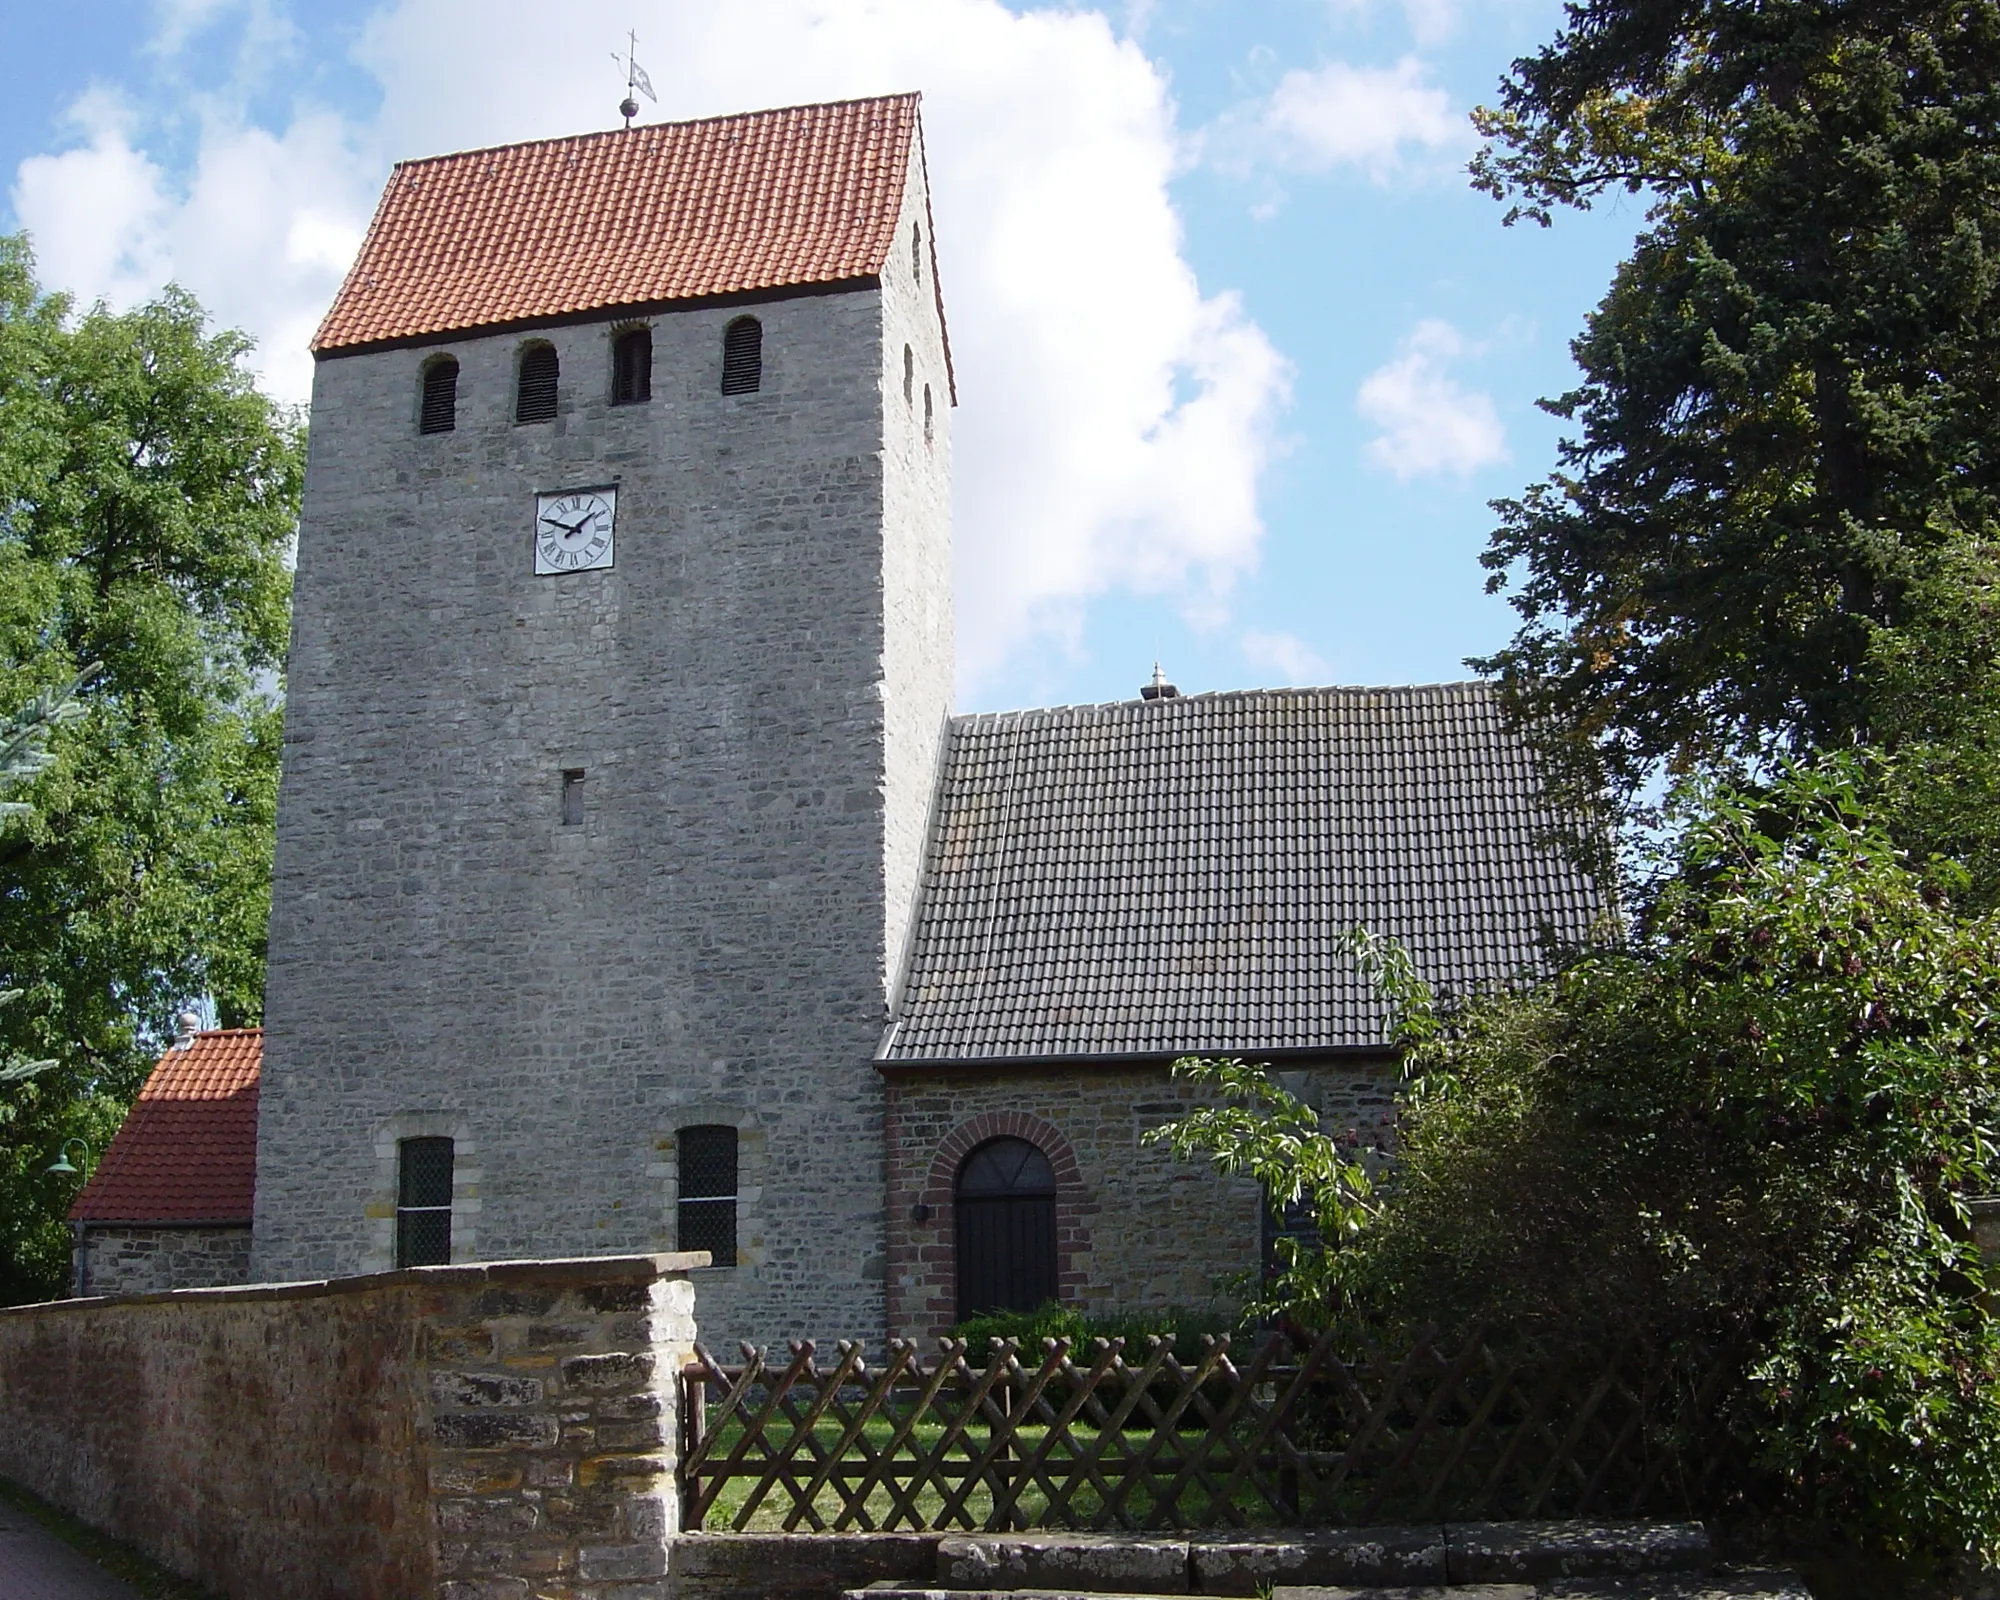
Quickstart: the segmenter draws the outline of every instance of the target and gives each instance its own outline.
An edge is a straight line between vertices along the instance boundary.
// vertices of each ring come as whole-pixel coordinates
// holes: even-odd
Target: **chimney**
[[[1140,692],[1142,700],[1153,701],[1180,697],[1178,689],[1166,680],[1161,664],[1155,660],[1151,682],[1143,687]]]

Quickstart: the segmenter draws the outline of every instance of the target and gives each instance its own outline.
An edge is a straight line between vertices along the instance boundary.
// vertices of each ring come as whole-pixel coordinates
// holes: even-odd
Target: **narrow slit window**
[[[683,1251],[708,1250],[713,1267],[733,1266],[737,1260],[738,1130],[728,1125],[698,1125],[679,1129],[676,1136],[678,1155],[678,1248]]]
[[[616,339],[613,348],[613,405],[642,404],[650,399],[650,380],[652,361],[651,331],[645,327],[622,332]]]
[[[931,387],[926,383],[923,392],[923,418],[924,438],[927,445],[933,442],[933,401]]]
[[[517,423],[533,423],[551,420],[556,416],[559,364],[557,353],[551,345],[539,343],[529,346],[523,353],[519,365],[516,416]]]
[[[754,318],[745,316],[732,321],[725,330],[723,371],[721,389],[724,395],[740,395],[758,392],[761,387],[762,355],[762,325]]]
[[[561,820],[564,827],[578,827],[584,824],[584,789],[586,774],[585,769],[567,769],[562,772],[561,793]]]
[[[396,1260],[399,1267],[447,1264],[451,1261],[452,1204],[454,1157],[453,1139],[443,1137],[423,1137],[400,1140],[398,1148],[399,1160],[397,1212]]]
[[[906,405],[914,402],[914,356],[912,347],[906,343],[903,353],[903,391]]]
[[[911,233],[911,261],[913,276],[917,283],[921,284],[923,276],[922,268],[921,235],[920,225],[913,223]]]
[[[419,431],[425,435],[455,431],[455,407],[458,364],[454,358],[447,356],[432,360],[424,369]]]

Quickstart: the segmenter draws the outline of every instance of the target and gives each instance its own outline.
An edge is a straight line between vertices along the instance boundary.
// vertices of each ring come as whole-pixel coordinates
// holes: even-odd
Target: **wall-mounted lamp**
[[[919,1202],[912,1205],[910,1213],[912,1221],[920,1224],[928,1221],[932,1214],[932,1208],[928,1203]]]

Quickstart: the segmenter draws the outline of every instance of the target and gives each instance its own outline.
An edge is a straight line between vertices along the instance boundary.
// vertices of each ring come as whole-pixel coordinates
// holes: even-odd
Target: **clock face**
[[[584,570],[610,568],[613,564],[613,541],[617,489],[611,487],[537,496],[534,541],[534,572],[539,575],[560,574]]]

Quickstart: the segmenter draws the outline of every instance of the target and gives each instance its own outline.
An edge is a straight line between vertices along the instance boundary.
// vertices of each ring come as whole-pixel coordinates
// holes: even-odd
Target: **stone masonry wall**
[[[997,1135],[1027,1138],[1049,1155],[1055,1174],[1060,1299],[1102,1314],[1188,1308],[1233,1309],[1223,1280],[1258,1263],[1261,1247],[1261,1208],[1255,1184],[1244,1178],[1224,1178],[1208,1165],[1182,1162],[1143,1136],[1202,1102],[1202,1092],[1160,1065],[898,1070],[888,1078],[890,1291],[891,1335],[931,1340],[957,1319],[952,1189],[958,1168],[978,1144]],[[1391,1139],[1396,1072],[1390,1061],[1365,1061],[1285,1067],[1277,1076],[1316,1109],[1330,1132],[1353,1131],[1366,1146]]]
[[[233,1286],[248,1283],[252,1233],[248,1226],[190,1226],[88,1225],[85,1230],[82,1293],[97,1296],[157,1293],[179,1288]]]
[[[678,1370],[694,1339],[690,1257],[641,1257],[416,1269],[369,1278],[70,1302],[0,1311],[0,1473],[229,1600],[664,1600],[668,1542],[677,1529]]]
[[[258,1278],[323,1277],[391,1266],[397,1140],[426,1133],[455,1139],[454,1260],[628,1252],[676,1247],[677,1129],[722,1121],[740,1130],[743,1172],[737,1256],[703,1276],[704,1322],[714,1341],[882,1336],[883,1294],[882,1087],[871,1062],[886,1017],[891,872],[912,880],[949,689],[949,582],[940,401],[930,447],[884,441],[887,414],[908,434],[898,331],[893,395],[886,395],[885,295],[900,331],[915,315],[907,284],[653,315],[652,401],[609,405],[610,347],[626,318],[340,357],[318,363],[289,673],[261,1089],[254,1269]],[[619,492],[614,568],[537,578],[530,562],[535,492],[611,484]],[[550,342],[562,370],[555,421],[516,426],[513,379],[522,348]],[[764,387],[743,397],[718,392],[724,327],[743,313],[763,322]],[[423,363],[444,351],[459,360],[457,429],[428,437],[416,429]],[[929,616],[922,649],[886,659],[890,588],[899,627]],[[559,796],[565,769],[584,769],[584,822],[564,827]],[[943,382],[933,303],[923,382]],[[884,485],[921,466],[923,486]]]

